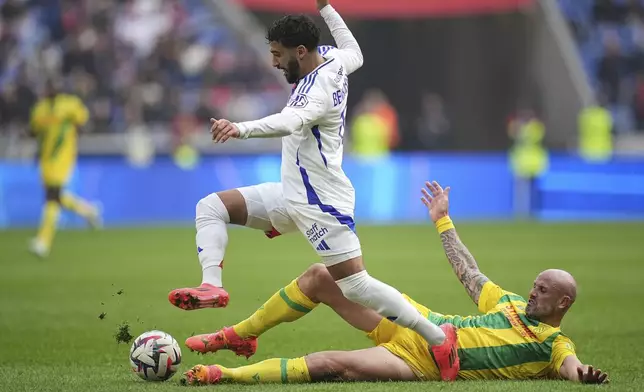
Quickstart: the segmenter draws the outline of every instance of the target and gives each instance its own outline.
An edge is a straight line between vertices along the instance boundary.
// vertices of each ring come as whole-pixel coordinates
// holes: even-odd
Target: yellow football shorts
[[[74,164],[50,164],[46,163],[41,165],[41,179],[43,183],[46,187],[64,187],[68,183],[74,168]]]
[[[402,327],[384,318],[375,329],[367,335],[377,346],[381,346],[385,348],[393,354],[402,359],[407,363],[421,381],[441,381],[440,373],[438,368],[430,354],[427,342],[419,335],[415,332],[407,328]],[[428,308],[416,302],[406,295],[403,296],[408,301],[426,317],[431,312]]]

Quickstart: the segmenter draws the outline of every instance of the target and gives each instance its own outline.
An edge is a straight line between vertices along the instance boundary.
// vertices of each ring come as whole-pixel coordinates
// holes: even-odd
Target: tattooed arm
[[[454,228],[450,228],[440,234],[442,245],[449,262],[458,278],[475,304],[478,304],[479,299],[483,286],[489,279],[480,271],[476,261],[465,245],[463,244]]]
[[[466,247],[461,241],[448,215],[449,205],[449,197],[450,187],[444,189],[435,181],[432,183],[426,182],[427,189],[422,189],[423,196],[421,200],[429,210],[430,217],[437,226],[445,253],[453,269],[461,283],[463,284],[468,294],[477,305],[484,285],[489,280],[479,269],[475,259]]]

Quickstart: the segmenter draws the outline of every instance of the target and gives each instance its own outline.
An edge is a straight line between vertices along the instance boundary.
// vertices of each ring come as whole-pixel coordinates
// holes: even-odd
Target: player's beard
[[[525,309],[526,316],[532,319],[537,320],[541,320],[545,316],[552,314],[555,309],[547,303],[543,303],[542,302],[540,306],[535,299],[532,303],[528,302]]]
[[[286,79],[289,84],[293,84],[297,82],[300,78],[300,65],[296,58],[291,58],[288,62],[286,67],[284,70],[284,75]]]
[[[528,317],[533,318],[534,318],[535,314],[536,306],[532,304],[528,304],[525,309],[525,312]]]

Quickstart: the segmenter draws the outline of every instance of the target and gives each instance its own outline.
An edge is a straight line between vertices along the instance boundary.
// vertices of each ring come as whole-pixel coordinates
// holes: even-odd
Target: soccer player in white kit
[[[315,249],[342,292],[348,299],[372,309],[397,324],[414,330],[430,344],[437,363],[449,371],[450,363],[447,359],[456,347],[456,333],[451,323],[438,327],[425,318],[394,288],[370,276],[365,269],[353,218],[355,201],[354,188],[342,169],[343,145],[348,89],[348,76],[362,66],[363,58],[359,45],[341,17],[326,0],[316,0],[321,15],[331,31],[338,47],[319,46],[320,30],[308,16],[286,16],[278,20],[269,28],[267,36],[274,67],[280,69],[293,88],[285,108],[279,113],[254,121],[234,123],[224,119],[212,120],[211,134],[215,143],[224,143],[230,138],[282,137],[281,182],[263,184],[210,194],[198,202],[196,209],[197,246],[204,277],[199,287],[173,290],[169,295],[171,304],[186,310],[227,306],[229,297],[222,284],[222,264],[228,239],[226,225],[230,223],[262,230],[270,237],[299,230]]]

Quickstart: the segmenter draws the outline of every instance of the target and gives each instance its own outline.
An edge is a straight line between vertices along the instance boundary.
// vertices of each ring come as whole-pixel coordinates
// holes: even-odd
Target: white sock
[[[207,283],[214,286],[219,287],[223,287],[222,278],[222,266],[212,266],[203,268],[203,274],[202,283]]]
[[[424,317],[413,305],[406,300],[398,290],[370,276],[366,270],[340,280],[336,282],[346,297],[352,301],[374,310],[384,317],[401,326],[412,329],[420,335],[431,345],[439,345],[443,343],[445,338],[444,332],[437,326]]]
[[[222,278],[222,268],[221,266],[228,241],[227,229],[226,225],[230,222],[230,218],[227,209],[219,197],[215,192],[197,202],[196,210],[196,241],[200,263],[202,267],[203,275],[202,283],[207,283],[219,287],[223,287]]]

